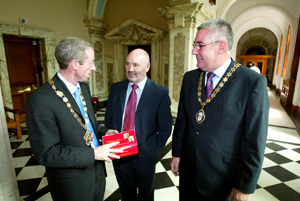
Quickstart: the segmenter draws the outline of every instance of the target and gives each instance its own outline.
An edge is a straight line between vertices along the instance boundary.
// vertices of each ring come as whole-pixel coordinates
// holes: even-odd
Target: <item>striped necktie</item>
[[[212,72],[209,72],[207,75],[206,91],[206,96],[207,100],[209,98],[211,94],[214,89],[213,87],[213,83],[212,78],[216,75]]]

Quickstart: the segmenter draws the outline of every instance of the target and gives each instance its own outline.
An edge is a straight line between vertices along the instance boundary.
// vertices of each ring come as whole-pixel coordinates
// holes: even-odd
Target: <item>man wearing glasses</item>
[[[260,173],[264,156],[268,125],[269,103],[267,89],[267,81],[265,77],[237,63],[229,56],[233,43],[233,33],[230,24],[220,19],[212,19],[200,25],[194,41],[192,54],[196,56],[198,69],[187,72],[184,76],[181,91],[177,117],[173,135],[171,168],[174,175],[180,177],[180,200],[222,201],[226,200],[241,201],[249,201],[249,195],[254,192]]]

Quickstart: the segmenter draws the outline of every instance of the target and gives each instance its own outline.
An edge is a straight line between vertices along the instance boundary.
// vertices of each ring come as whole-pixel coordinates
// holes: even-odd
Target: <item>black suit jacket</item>
[[[85,131],[75,118],[61,98],[57,96],[51,85],[47,82],[40,87],[33,93],[28,98],[26,102],[26,120],[31,147],[35,157],[40,164],[46,166],[46,171],[51,194],[55,200],[93,200],[95,188],[96,169],[95,166],[99,166],[100,173],[104,172],[104,163],[100,161],[95,162],[93,149],[87,146],[83,138]],[[96,121],[92,105],[89,87],[86,83],[80,83],[81,89],[84,97],[87,103],[88,113],[92,124],[97,135],[105,133],[108,129],[99,126]],[[62,91],[69,101],[76,113],[84,120],[74,98],[65,85],[56,74],[53,78],[54,83],[58,91]],[[105,175],[102,180],[105,182]]]
[[[139,151],[138,156],[140,162],[145,163],[157,163],[159,152],[164,148],[165,144],[171,133],[172,127],[172,118],[170,108],[170,99],[168,93],[168,89],[154,82],[147,78],[146,83],[136,110],[135,121],[135,129]],[[114,84],[111,87],[107,108],[105,118],[105,126],[120,131],[122,130],[122,117],[123,113],[126,108],[125,103],[127,89],[129,81],[125,80]],[[114,163],[122,162],[122,160],[115,160]]]
[[[206,118],[202,124],[198,124],[195,117],[197,113],[201,108],[197,95],[197,90],[201,70],[197,69],[186,73],[183,80],[178,111],[178,115],[174,129],[172,145],[173,143],[172,155],[181,158],[180,163],[180,174],[182,177],[190,173],[196,177],[198,191],[205,196],[214,196],[218,193],[222,193],[229,194],[233,186],[234,187],[245,193],[253,193],[255,189],[257,181],[259,177],[264,156],[268,125],[269,103],[267,89],[267,81],[265,77],[243,66],[241,66],[229,77],[228,81],[212,101],[204,107]],[[202,85],[202,101],[206,101],[205,94],[205,76],[203,76]],[[232,61],[224,76],[233,66],[235,62]]]

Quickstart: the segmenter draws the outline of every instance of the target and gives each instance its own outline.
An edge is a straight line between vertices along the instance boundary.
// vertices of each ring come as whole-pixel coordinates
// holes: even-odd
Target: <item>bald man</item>
[[[114,84],[111,87],[105,118],[105,123],[108,127],[122,132],[133,129],[135,130],[137,139],[139,154],[113,161],[114,168],[118,183],[123,196],[123,201],[149,201],[154,200],[154,186],[155,166],[158,161],[160,151],[164,148],[165,144],[171,133],[172,127],[172,119],[170,107],[171,102],[168,93],[168,89],[150,80],[147,76],[150,66],[149,56],[146,51],[140,49],[136,49],[129,53],[126,62],[126,71],[128,79]],[[126,115],[127,105],[131,104],[131,92],[135,93],[135,111],[130,118]],[[132,127],[128,127],[127,122],[133,122]]]

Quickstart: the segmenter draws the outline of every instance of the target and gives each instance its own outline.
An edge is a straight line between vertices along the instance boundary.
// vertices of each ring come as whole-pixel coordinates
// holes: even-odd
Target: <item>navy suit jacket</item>
[[[171,102],[168,93],[168,89],[154,82],[147,78],[147,80],[137,107],[135,117],[135,129],[139,151],[138,156],[140,163],[156,163],[158,160],[159,152],[164,148],[165,144],[171,133],[172,127],[172,118],[170,108]],[[105,118],[105,126],[120,131],[122,130],[122,119],[125,108],[126,110],[125,102],[127,89],[129,81],[126,80],[116,83],[111,86]],[[122,162],[122,160],[114,160],[114,162]]]
[[[31,147],[35,157],[39,163],[45,166],[50,190],[54,200],[88,200],[92,201],[94,199],[95,183],[96,174],[103,175],[102,182],[105,182],[105,171],[104,162],[100,161],[95,161],[93,149],[87,146],[83,138],[85,131],[75,118],[61,98],[57,96],[51,85],[47,82],[30,95],[26,101],[26,120]],[[94,129],[99,138],[109,129],[99,126],[95,118],[91,100],[90,91],[87,83],[80,83],[82,93],[86,102],[89,116]],[[60,79],[56,74],[53,78],[54,83],[58,91],[62,91],[69,101],[74,110],[84,122],[81,112],[75,100],[64,83]],[[99,167],[96,170],[95,166]],[[100,172],[96,173],[98,169]]]
[[[201,70],[197,69],[186,73],[183,80],[178,111],[178,115],[174,129],[172,145],[172,155],[175,157],[180,157],[180,176],[184,177],[187,174],[192,174],[196,177],[198,191],[205,196],[215,196],[218,192],[229,193],[233,187],[245,193],[253,193],[255,189],[257,181],[259,177],[263,161],[268,127],[269,103],[267,89],[267,81],[265,77],[255,72],[244,66],[240,66],[232,75],[221,89],[214,99],[204,107],[206,118],[200,125],[196,121],[196,114],[201,108],[197,95],[198,89],[197,90]],[[205,76],[203,76],[201,90],[202,98],[202,102],[206,101],[205,94]],[[234,66],[235,62],[233,60],[224,76]]]

